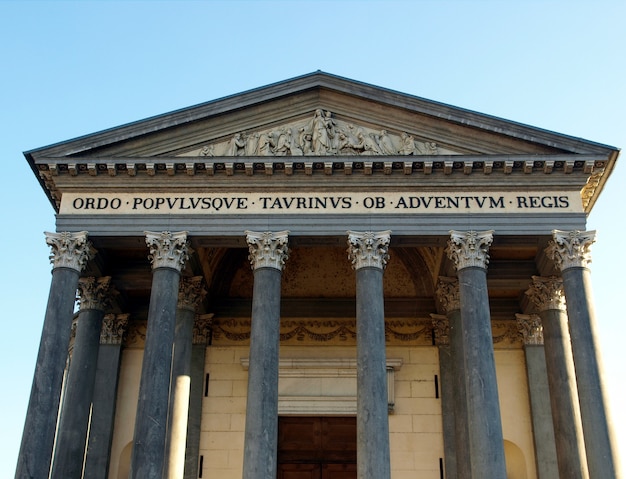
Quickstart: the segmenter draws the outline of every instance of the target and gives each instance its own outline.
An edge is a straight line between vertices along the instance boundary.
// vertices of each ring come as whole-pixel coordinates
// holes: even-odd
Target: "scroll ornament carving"
[[[391,231],[389,230],[378,232],[364,232],[348,231],[348,257],[351,261],[352,267],[356,270],[365,267],[374,267],[384,270],[390,257],[388,253]]]
[[[591,261],[591,254],[590,250],[591,246],[595,241],[596,231],[569,231],[553,230],[553,241],[551,241],[546,249],[546,253],[549,258],[553,260],[557,267],[562,271],[574,267],[580,267],[587,268]]]
[[[556,276],[546,277],[533,276],[531,284],[526,292],[530,299],[537,307],[539,311],[556,310],[566,310],[565,299],[562,278]]]
[[[435,344],[440,345],[449,345],[449,332],[450,330],[448,318],[444,315],[435,314],[431,314],[434,336]]]
[[[129,314],[108,314],[104,316],[100,337],[100,344],[118,345],[122,343],[125,334],[127,330],[129,319]]]
[[[273,232],[261,232],[245,231],[247,241],[249,249],[249,259],[253,270],[265,267],[278,269],[281,272],[289,255],[288,240],[288,235],[289,231]]]
[[[211,336],[211,329],[213,317],[213,314],[208,314],[204,315],[200,315],[196,317],[193,326],[193,333],[192,331],[193,338],[192,340],[193,344],[203,344],[205,345],[209,343]]]
[[[91,309],[103,311],[110,307],[111,295],[111,276],[97,278],[93,277],[83,277],[79,279],[78,286],[78,297],[79,307],[81,311]]]
[[[81,272],[88,261],[95,256],[96,251],[88,240],[86,231],[76,233],[66,232],[57,233],[45,232],[46,242],[50,247],[52,251],[49,258],[54,268],[69,268]]]
[[[488,250],[493,240],[493,230],[489,230],[481,232],[471,231],[466,232],[450,231],[450,238],[446,252],[448,256],[454,263],[458,271],[459,270],[470,267],[478,267],[486,269],[489,262],[489,257]]]
[[[397,136],[384,129],[377,131],[369,128],[359,127],[347,122],[335,119],[330,111],[316,109],[311,119],[265,131],[257,131],[249,133],[238,132],[227,142],[206,145],[199,151],[199,155],[208,157],[223,156],[313,156],[354,155],[367,156],[374,155],[401,156],[418,155],[438,155],[438,147],[436,143],[418,141],[406,131]]]
[[[439,277],[436,292],[437,297],[440,302],[445,313],[451,313],[449,312],[460,310],[460,296],[458,279],[451,277]]]
[[[160,233],[145,231],[146,241],[149,251],[149,258],[152,264],[152,269],[161,268],[172,268],[181,271],[188,257],[189,246],[187,239],[187,231],[172,233],[167,231]]]
[[[195,312],[198,306],[205,296],[206,296],[207,292],[203,285],[203,276],[197,276],[190,278],[181,278],[178,296],[178,308],[185,309]]]
[[[524,345],[543,345],[544,343],[543,330],[540,317],[535,314],[525,315],[527,314],[516,314],[516,318],[519,331],[523,338]]]

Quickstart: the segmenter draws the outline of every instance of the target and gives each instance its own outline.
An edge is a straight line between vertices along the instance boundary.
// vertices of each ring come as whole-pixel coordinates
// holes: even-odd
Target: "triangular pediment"
[[[587,204],[591,206],[612,168],[619,152],[615,148],[327,74],[318,72],[299,77],[27,152],[26,156],[54,204],[58,205],[62,193],[54,176],[67,173],[71,176],[83,173],[93,175],[127,173],[133,177],[138,170],[151,175],[160,170],[172,175],[180,171],[192,175],[198,170],[231,174],[239,169],[249,174],[259,170],[267,174],[281,170],[289,174],[299,168],[309,173],[317,168],[330,174],[336,168],[348,173],[359,168],[367,174],[377,169],[387,174],[396,171],[407,174],[417,171],[429,174],[439,168],[447,175],[455,169],[467,174],[477,170],[488,174],[499,169],[505,173],[541,171],[548,174],[555,168],[570,173],[576,169],[583,173],[582,184],[589,183]]]

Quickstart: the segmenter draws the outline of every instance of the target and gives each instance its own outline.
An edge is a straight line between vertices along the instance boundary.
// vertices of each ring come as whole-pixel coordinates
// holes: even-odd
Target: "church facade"
[[[617,478],[621,475],[603,388],[588,265],[595,232],[586,230],[586,219],[617,161],[618,149],[323,73],[318,72],[24,153],[56,212],[56,232],[46,233],[54,272],[15,478],[130,478],[309,479],[368,478],[482,479]]]

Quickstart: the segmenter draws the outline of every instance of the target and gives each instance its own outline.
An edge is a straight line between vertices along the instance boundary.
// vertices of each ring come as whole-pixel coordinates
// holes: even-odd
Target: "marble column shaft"
[[[597,343],[596,321],[593,301],[590,272],[588,266],[591,261],[590,248],[595,239],[595,231],[582,232],[578,231],[567,232],[554,230],[553,239],[546,252],[560,270],[563,280],[577,384],[589,476],[593,478],[612,479],[622,477],[620,459],[619,457],[602,376],[603,371],[599,347]]]
[[[560,278],[547,278],[533,277],[533,283],[527,293],[539,309],[545,345],[545,355],[554,431],[558,465],[560,477],[565,477],[573,479],[589,477],[585,456],[585,449],[576,386],[576,381],[570,340]]]
[[[454,450],[456,459],[456,476],[447,474],[447,479],[467,479],[471,477],[471,466],[469,452],[469,435],[467,413],[467,401],[465,377],[465,359],[463,349],[463,333],[461,320],[458,279],[454,278],[440,277],[437,288],[437,295],[448,318],[449,332],[449,343],[452,367],[452,376],[453,385],[455,444]]]
[[[246,237],[250,252],[250,259],[254,273],[247,397],[243,467],[243,479],[264,479],[277,477],[278,405],[279,349],[280,331],[280,307],[282,270],[288,255],[287,238],[288,232],[270,233],[272,232],[257,233],[246,230]]]
[[[176,321],[172,368],[172,383],[170,403],[168,443],[167,454],[168,458],[165,477],[169,479],[180,479],[184,476],[186,443],[190,395],[193,327],[197,307],[206,293],[202,285],[202,276],[192,278],[183,278],[180,283],[178,305]]]
[[[516,314],[518,327],[523,338],[529,393],[537,475],[537,479],[551,479],[559,477],[553,420],[551,411],[550,396],[544,346],[544,339],[540,317],[536,315],[530,315]]]
[[[110,277],[96,278],[80,278],[78,287],[80,310],[77,321],[72,358],[66,380],[65,391],[58,427],[52,467],[51,479],[78,479],[82,477],[84,459],[95,380],[102,322],[105,311],[109,304]]]
[[[445,477],[451,479],[457,479],[458,475],[457,468],[456,445],[456,426],[455,401],[454,366],[452,354],[449,342],[449,323],[447,317],[442,315],[431,314],[433,325],[435,340],[439,352],[440,390],[444,452]]]
[[[388,420],[384,301],[383,290],[383,273],[388,259],[389,231],[377,232],[348,232],[349,257],[356,272],[357,371],[357,472],[360,479],[390,479],[389,425]]]
[[[187,258],[187,232],[173,233],[154,233],[146,232],[146,240],[149,247],[153,270],[152,287],[148,315],[148,321],[142,367],[131,461],[130,479],[161,479],[164,470],[171,367],[179,284],[181,270]]]
[[[123,338],[128,324],[128,314],[107,314],[103,320],[103,325],[100,335],[100,343],[97,362],[97,369],[92,402],[92,409],[87,452],[85,462],[84,477],[91,479],[107,479],[109,475],[110,452],[111,448],[115,415]]]
[[[470,232],[464,233],[452,232],[448,248],[449,257],[455,262],[458,277],[464,352],[468,417],[469,445],[471,466],[471,478],[476,479],[506,479],[506,470],[502,429],[495,364],[486,274],[486,267],[488,260],[488,248],[492,240],[492,232]]]
[[[49,474],[56,429],[57,417],[71,331],[76,291],[80,274],[86,263],[95,253],[87,239],[87,232],[65,233],[46,233],[46,240],[52,250],[51,260],[53,264],[52,277],[35,370],[15,475],[15,479],[32,479],[47,478]]]

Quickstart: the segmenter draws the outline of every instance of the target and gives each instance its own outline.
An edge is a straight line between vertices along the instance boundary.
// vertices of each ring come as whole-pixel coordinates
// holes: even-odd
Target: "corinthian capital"
[[[539,311],[554,310],[554,309],[565,310],[565,299],[563,287],[563,282],[562,278],[554,276],[548,277],[543,277],[533,276],[531,284],[525,294],[529,296],[529,298],[537,307]]]
[[[457,310],[460,310],[460,299],[458,278],[449,277],[439,277],[436,292],[437,297],[446,313]]]
[[[355,270],[365,267],[374,267],[384,270],[388,262],[389,258],[388,250],[390,241],[390,230],[378,232],[362,232],[348,231],[348,258],[351,260],[352,266]]]
[[[214,314],[210,313],[211,314],[200,315],[196,316],[193,326],[193,338],[192,340],[193,344],[208,344],[210,340],[211,334],[211,327]]]
[[[596,231],[569,231],[553,230],[553,241],[551,241],[546,249],[547,256],[554,261],[558,269],[563,270],[574,267],[587,267],[591,261],[590,247],[595,241]]]
[[[149,257],[153,269],[162,268],[172,268],[181,271],[188,257],[189,245],[187,239],[187,231],[173,233],[169,232],[163,232],[159,233],[145,231],[146,243],[149,248]]]
[[[459,270],[470,267],[478,267],[486,269],[489,262],[488,250],[493,240],[493,230],[480,232],[472,231],[464,232],[450,231],[450,237],[446,251],[448,256],[454,263],[458,271]]]
[[[128,314],[108,314],[104,316],[100,336],[100,344],[121,344],[122,342],[128,326],[129,316]]]
[[[543,330],[540,317],[535,314],[528,315],[522,314],[516,314],[516,318],[519,332],[522,336],[525,345],[544,345]]]
[[[57,233],[45,232],[46,242],[51,248],[50,260],[54,268],[59,268],[63,267],[73,269],[80,273],[88,261],[95,256],[96,251],[87,239],[87,231],[77,232],[78,233],[65,232]]]
[[[289,231],[274,232],[261,232],[245,231],[247,241],[249,249],[249,259],[253,270],[266,267],[276,269],[281,272],[289,255],[288,240],[288,235]]]
[[[182,278],[179,285],[178,302],[178,308],[185,309],[195,312],[199,304],[207,293],[206,289],[203,286],[203,280],[202,275],[190,278]]]
[[[97,278],[93,277],[84,277],[79,279],[78,286],[79,307],[82,312],[82,310],[93,309],[103,311],[109,307],[111,298],[110,296],[111,276]]]
[[[448,318],[446,316],[437,314],[431,314],[432,323],[434,332],[435,344],[440,345],[449,345],[449,330],[450,330]]]

